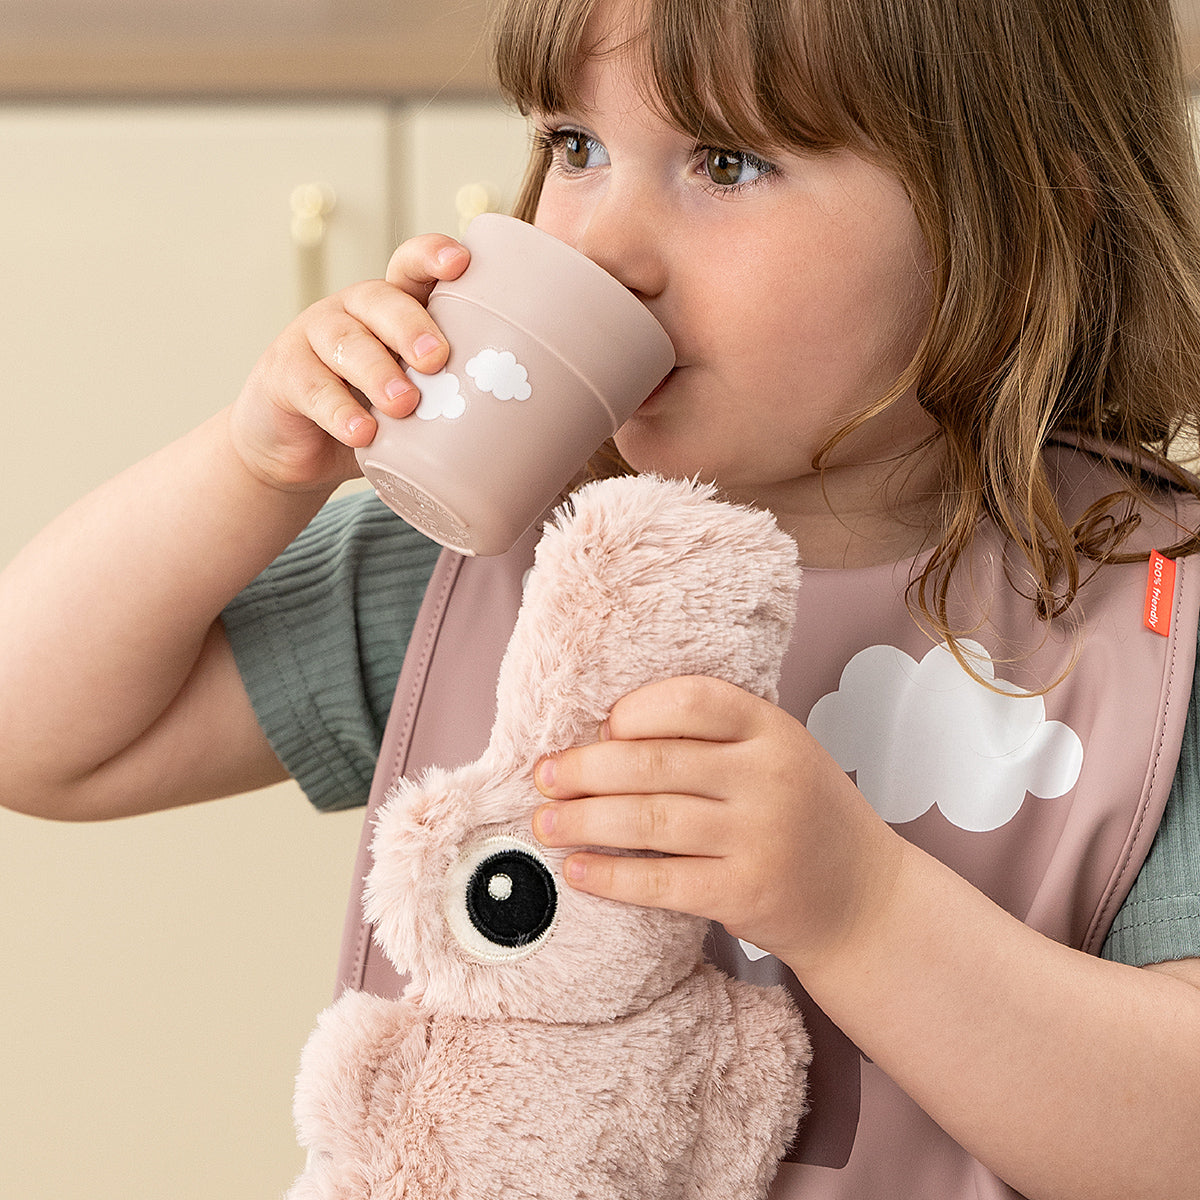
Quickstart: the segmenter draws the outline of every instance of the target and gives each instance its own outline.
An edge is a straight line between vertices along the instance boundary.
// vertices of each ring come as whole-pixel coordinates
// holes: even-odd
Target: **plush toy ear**
[[[709,487],[645,476],[608,480],[584,487],[546,530],[497,682],[497,718],[486,750],[477,762],[400,782],[379,814],[364,902],[381,947],[433,1007],[467,1016],[521,1016],[544,1021],[603,1021],[637,1010],[669,990],[698,964],[707,923],[690,915],[605,902],[561,884],[561,852],[534,844],[529,821],[542,800],[531,775],[539,755],[594,740],[600,722],[617,699],[642,684],[681,674],[711,674],[773,699],[794,616],[799,573],[795,546],[767,514],[715,501]]]
[[[783,656],[791,635],[800,574],[796,546],[768,513],[717,501],[711,486],[644,475],[599,481],[580,489],[549,525],[538,547],[520,615],[501,668],[492,749],[529,757],[593,739],[597,727],[618,697],[648,682],[686,674],[714,675],[775,701]]]

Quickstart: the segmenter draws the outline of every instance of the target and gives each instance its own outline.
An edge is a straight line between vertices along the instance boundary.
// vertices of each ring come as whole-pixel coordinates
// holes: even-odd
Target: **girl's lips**
[[[678,367],[676,366],[664,377],[643,402],[640,408],[644,408],[648,405],[650,405],[673,377]]]

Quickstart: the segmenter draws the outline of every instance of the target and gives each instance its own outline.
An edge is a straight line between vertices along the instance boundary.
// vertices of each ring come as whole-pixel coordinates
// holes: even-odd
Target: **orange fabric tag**
[[[1176,563],[1164,557],[1156,551],[1152,551],[1150,556],[1144,612],[1144,624],[1150,630],[1163,636],[1169,635],[1176,576]]]

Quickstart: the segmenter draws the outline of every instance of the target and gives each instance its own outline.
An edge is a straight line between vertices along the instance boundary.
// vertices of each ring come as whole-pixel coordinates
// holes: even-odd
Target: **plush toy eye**
[[[549,867],[533,845],[513,836],[499,835],[485,839],[468,849],[449,873],[445,909],[446,918],[453,935],[471,956],[485,962],[510,962],[537,951],[553,928],[557,910],[557,889]]]

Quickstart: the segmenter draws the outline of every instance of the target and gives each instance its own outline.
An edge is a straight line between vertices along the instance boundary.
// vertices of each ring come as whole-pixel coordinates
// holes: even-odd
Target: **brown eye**
[[[753,182],[773,169],[771,165],[745,152],[713,148],[705,151],[704,170],[710,181],[719,187],[730,188]]]
[[[733,152],[722,150],[709,150],[706,155],[705,169],[710,179],[715,183],[725,186],[739,184],[743,163],[741,156]]]
[[[575,169],[587,169],[589,158],[589,139],[578,133],[569,133],[564,136],[563,145],[563,157],[566,164]]]
[[[545,143],[549,148],[554,161],[565,170],[572,172],[582,172],[609,163],[606,148],[600,142],[581,131],[572,129],[562,129],[545,136]]]

